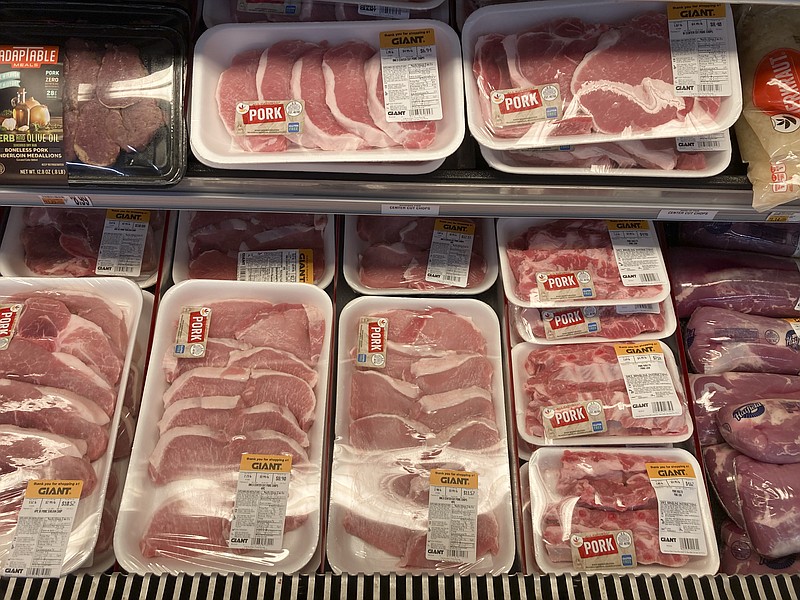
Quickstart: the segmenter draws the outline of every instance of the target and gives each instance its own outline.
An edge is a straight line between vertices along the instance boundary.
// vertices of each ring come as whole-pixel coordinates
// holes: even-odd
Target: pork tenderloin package
[[[168,212],[142,210],[33,207],[11,209],[0,249],[0,273],[5,276],[90,277],[105,275],[128,277],[144,288],[154,285],[157,280],[164,246],[170,247],[174,222],[170,223]]]
[[[490,166],[502,172],[527,175],[589,175],[641,177],[694,178],[707,177],[718,174],[727,168],[731,160],[732,148],[728,131],[722,133],[694,138],[687,138],[626,141],[579,145],[562,145],[545,148],[514,150],[494,150],[480,145],[482,155]]]
[[[54,577],[72,572],[90,559],[100,532],[104,501],[127,381],[137,325],[142,308],[142,292],[129,280],[109,278],[66,279],[4,278],[0,282],[0,305],[5,323],[0,360],[0,444],[3,448],[3,476],[0,482],[0,559],[4,575],[31,577]]]
[[[506,296],[511,303],[521,307],[538,308],[633,305],[660,303],[669,296],[669,282],[654,224],[649,221],[614,221],[581,219],[501,218],[496,221],[501,273]]]
[[[297,168],[306,168],[300,163],[430,161],[444,159],[455,151],[464,137],[462,78],[458,38],[453,30],[438,21],[419,19],[411,29],[403,24],[383,21],[353,23],[237,24],[216,26],[200,36],[195,53],[192,104],[191,146],[202,163],[221,168],[252,168],[262,164],[293,164]],[[385,165],[385,172],[393,173],[392,165]],[[214,95],[216,103],[205,102]],[[384,82],[384,72],[392,75]]]
[[[800,316],[800,270],[794,258],[773,256],[749,252],[687,247],[670,247],[667,253],[671,286],[674,292],[676,310],[678,318],[687,318],[700,306],[721,308],[749,314],[773,317]]]
[[[507,4],[482,8],[471,15],[462,29],[463,64],[467,96],[467,117],[471,133],[481,145],[494,150],[515,150],[556,146],[696,136],[720,133],[732,126],[741,112],[742,99],[732,15],[728,5],[719,5],[710,17],[698,19],[705,26],[694,28],[698,15],[665,2],[594,2],[588,7],[583,1]]]
[[[417,217],[395,216],[348,216],[345,220],[345,233],[343,270],[346,281],[354,290],[362,294],[400,295],[407,294],[430,295],[474,295],[486,291],[494,284],[498,273],[494,224],[491,219]]]
[[[587,343],[617,341],[641,341],[667,338],[673,334],[677,326],[674,310],[671,302],[667,301],[661,303],[632,305],[571,307],[547,309],[526,308],[510,305],[513,322],[520,337],[525,341],[546,345],[555,344]]]
[[[703,452],[703,458],[708,475],[708,479],[722,507],[727,514],[738,526],[745,527],[745,522],[736,486],[735,460],[742,454],[726,443],[722,443],[704,447]]]
[[[336,267],[336,237],[334,215],[297,214],[258,212],[182,211],[179,218],[175,259],[173,265],[173,279],[177,282],[192,279],[295,282],[312,283],[323,289],[332,283]]]
[[[332,319],[331,299],[315,286],[285,283],[186,281],[170,289],[161,303],[140,416],[114,542],[117,559],[131,573],[297,572],[313,559],[319,540],[321,479]]]
[[[348,304],[341,313],[335,430],[326,557],[336,573],[493,574],[508,572],[514,560],[515,538],[506,431],[499,322],[489,306],[472,299],[426,299],[363,297]]]
[[[800,376],[765,373],[728,372],[717,374],[690,374],[689,379],[694,406],[694,413],[700,444],[704,446],[721,443],[724,439],[718,427],[716,416],[719,410],[729,406],[766,399],[775,399],[800,400]]]
[[[680,244],[688,246],[715,248],[721,250],[745,251],[771,255],[796,257],[800,255],[800,223],[764,222],[688,222],[677,224],[677,233]]]
[[[533,544],[539,567],[546,573],[600,573],[671,575],[714,575],[719,567],[719,558],[710,508],[700,466],[690,453],[677,449],[612,449],[578,450],[543,448],[536,451],[528,464],[534,537]]]
[[[763,462],[778,464],[800,463],[800,400],[768,398],[756,401],[723,407],[717,412],[717,421],[720,432],[727,443],[740,452]]]
[[[761,575],[800,574],[800,557],[796,554],[776,559],[766,558],[758,554],[744,530],[731,521],[724,521],[721,527],[720,538],[720,573],[731,575]]]
[[[694,311],[687,324],[685,337],[687,354],[695,372],[706,374],[718,374],[731,371],[793,375],[800,373],[800,336],[795,328],[800,327],[800,323],[794,318],[781,319],[749,315],[730,310],[711,307],[701,307]]]
[[[5,136],[0,148],[4,156],[4,172],[0,174],[0,185],[51,185],[84,184],[162,186],[177,183],[186,169],[186,145],[183,118],[183,98],[186,48],[184,35],[189,26],[187,14],[169,7],[144,7],[133,4],[114,7],[114,22],[98,17],[99,10],[85,7],[85,3],[63,3],[55,13],[47,3],[7,3],[0,10],[0,18],[16,24],[3,37],[11,58],[0,61],[0,75],[6,85],[0,92],[0,131],[14,135]],[[142,21],[142,13],[152,15],[151,23]],[[30,148],[36,149],[37,158],[31,161]]]
[[[676,362],[670,348],[658,341],[629,343],[604,343],[546,346],[528,343],[517,344],[511,352],[514,404],[519,435],[527,442],[538,446],[553,445],[623,445],[671,443],[683,441],[691,437],[693,427]]]
[[[402,21],[409,19],[435,19],[445,22],[449,22],[449,7],[447,2],[442,0],[426,2],[426,8],[417,8],[418,2],[404,2],[404,6],[394,5],[389,6],[381,3],[352,3],[337,1],[315,0],[299,0],[264,2],[241,0],[211,0],[203,4],[203,20],[208,27],[226,23],[269,22],[279,22],[283,23],[302,22],[358,21],[380,19],[395,19]]]
[[[797,61],[800,44],[796,35],[800,18],[792,6],[754,6],[741,7],[738,13],[737,30],[740,52],[744,106],[741,118],[737,121],[735,129],[742,159],[748,163],[748,176],[753,186],[753,207],[757,210],[764,210],[796,199],[800,186],[800,105],[797,99],[800,72]]]

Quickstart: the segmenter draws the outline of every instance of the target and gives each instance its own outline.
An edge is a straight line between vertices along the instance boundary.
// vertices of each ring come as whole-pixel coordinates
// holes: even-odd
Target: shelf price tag
[[[82,195],[40,195],[39,197],[43,205],[61,206],[79,208],[94,207],[93,202],[90,196]]]

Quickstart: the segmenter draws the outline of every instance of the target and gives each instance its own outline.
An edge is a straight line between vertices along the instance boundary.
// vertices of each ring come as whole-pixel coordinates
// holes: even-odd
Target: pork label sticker
[[[643,220],[631,221],[615,221],[607,221],[610,237],[622,284],[627,287],[661,285],[667,281],[667,276],[658,241],[650,221]]]
[[[425,280],[434,283],[439,283],[455,287],[466,288],[468,284],[469,269],[476,226],[469,222],[447,219],[436,219],[434,227]]]
[[[675,388],[674,383],[666,363],[665,357],[659,341],[637,343],[615,344],[615,349],[631,405],[632,417],[640,419],[669,416],[679,416],[684,413]]]
[[[430,472],[430,485],[427,540],[426,545],[426,559],[434,561],[472,563],[476,562],[478,499],[478,474],[474,472],[435,469]]]
[[[356,365],[361,367],[378,368],[384,368],[386,363],[387,345],[388,319],[375,317],[362,317],[359,322],[357,341]]]
[[[361,15],[377,18],[400,19],[410,19],[410,9],[406,9],[389,6],[382,6],[371,4],[358,4],[358,14]]]
[[[674,93],[678,96],[687,97],[710,96],[730,96],[732,92],[732,84],[730,56],[734,38],[732,21],[725,4],[693,3],[670,2],[667,8],[674,88]]]
[[[27,485],[21,509],[18,514],[17,524],[8,559],[3,567],[2,576],[59,578],[69,541],[83,486],[83,480],[30,480]]]
[[[313,254],[313,249],[285,249],[281,250],[239,252],[238,256],[237,277],[239,281],[307,283],[314,283]]]
[[[680,152],[709,152],[726,151],[731,149],[730,138],[724,133],[717,133],[700,136],[682,137],[676,139],[676,149]]]
[[[620,315],[637,314],[660,314],[660,305],[656,303],[648,303],[646,304],[620,305],[615,306],[616,313]]]
[[[536,272],[536,280],[537,288],[531,292],[531,302],[561,301],[596,298],[596,294],[592,277],[589,271],[554,272]]]
[[[253,13],[266,13],[290,15],[298,15],[300,11],[300,2],[288,0],[238,0],[237,7],[238,11]]]
[[[542,417],[545,439],[558,439],[602,433],[608,431],[603,406],[599,401],[583,401],[569,404],[542,408]]]
[[[0,304],[0,350],[4,350],[8,348],[16,330],[17,321],[22,309],[22,304],[14,303],[16,304]]]
[[[541,121],[558,119],[561,115],[562,100],[559,85],[555,83],[548,84],[530,88],[495,90],[490,94],[491,117],[493,126],[497,128],[535,123]]]
[[[426,29],[389,31],[380,33],[380,57],[386,121],[391,122],[437,121],[443,119],[435,35],[435,31],[431,28]],[[367,85],[378,84],[370,79],[368,72]]]
[[[148,235],[150,216],[150,211],[144,210],[118,210],[108,209],[106,213],[106,218],[95,271],[96,275],[138,277],[141,273],[141,266]]]
[[[209,328],[212,315],[212,311],[210,307],[189,306],[191,307],[182,307],[179,317],[175,344],[173,354],[179,358],[201,358],[205,356]]]
[[[570,546],[573,564],[576,569],[583,571],[600,570],[618,568],[632,568],[637,566],[637,562],[633,534],[631,530],[614,530],[602,532],[575,534],[570,537]]]
[[[240,468],[228,547],[235,548],[273,550],[282,548],[283,536],[292,467],[292,457],[287,455],[243,454],[240,463]]]
[[[234,134],[240,136],[281,135],[297,133],[302,133],[305,113],[304,100],[259,100],[257,101],[241,101],[236,104],[235,112]]]
[[[597,307],[589,306],[557,310],[549,309],[543,310],[541,313],[546,339],[555,340],[598,334],[602,329]]]
[[[663,462],[665,463],[646,463],[646,469],[658,501],[659,523],[659,545],[661,553],[670,554],[685,554],[697,556],[706,556],[707,552],[696,474],[690,463]]]
[[[772,50],[763,56],[756,69],[753,85],[753,103],[760,110],[770,116],[772,127],[778,133],[793,134],[800,126],[800,53],[796,49],[784,47]]]
[[[787,318],[789,319],[785,319],[789,324],[794,332],[797,336],[800,336],[800,318]]]

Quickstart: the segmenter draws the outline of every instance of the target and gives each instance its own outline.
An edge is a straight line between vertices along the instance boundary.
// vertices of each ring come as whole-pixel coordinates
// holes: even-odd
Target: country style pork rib
[[[596,333],[586,333],[576,337],[588,336],[616,340],[630,340],[641,334],[662,331],[665,327],[664,304],[657,304],[657,313],[651,312],[652,305],[646,305],[642,307],[596,307],[596,315],[600,323],[600,331]],[[529,342],[534,337],[546,340],[546,334],[542,312],[547,309],[525,308],[512,305],[513,316],[518,331],[525,334],[524,336]],[[627,308],[633,308],[635,312],[627,312]],[[566,308],[558,310],[575,310]]]

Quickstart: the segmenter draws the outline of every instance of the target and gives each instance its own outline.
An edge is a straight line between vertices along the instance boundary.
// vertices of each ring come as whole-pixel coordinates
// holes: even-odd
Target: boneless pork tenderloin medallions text
[[[488,573],[504,571],[501,543],[506,534],[505,493],[507,489],[506,444],[497,389],[497,359],[493,336],[485,337],[473,318],[459,313],[458,308],[407,307],[401,302],[369,299],[387,304],[383,311],[351,304],[342,322],[352,331],[342,332],[339,391],[344,397],[337,414],[337,440],[332,474],[331,521],[335,536],[329,540],[328,554],[336,571],[396,571],[418,573],[447,571]],[[475,534],[475,563],[464,554],[435,559],[427,551],[431,474],[438,469],[478,473],[477,528]],[[357,342],[369,322],[383,331],[383,360],[369,362],[358,356],[365,351]],[[365,552],[376,559],[367,563],[360,557]],[[362,464],[372,464],[372,469],[364,470]]]
[[[429,148],[437,136],[437,121],[391,122],[387,120],[380,52],[373,45],[357,40],[335,43],[322,40],[315,42],[297,39],[278,41],[266,48],[248,50],[236,55],[218,80],[216,94],[219,117],[236,145],[246,152],[281,152],[301,149],[340,152],[387,148],[411,150]],[[256,106],[266,109],[263,101],[283,102],[290,99],[304,102],[301,130],[262,135],[242,133],[244,117],[237,118],[237,108],[241,103],[263,102]],[[282,113],[270,113],[276,120]]]
[[[309,560],[302,557],[315,539],[313,531],[304,530],[303,539],[284,536],[280,548],[237,547],[231,543],[240,466],[243,454],[292,457],[291,472],[283,531],[285,535],[315,521],[318,509],[320,437],[317,419],[319,412],[320,359],[327,330],[326,315],[313,303],[277,303],[244,297],[203,302],[202,295],[210,295],[207,281],[181,283],[192,288],[181,301],[175,300],[161,307],[169,310],[169,332],[163,333],[175,340],[178,316],[187,300],[210,310],[205,339],[205,353],[199,358],[176,357],[174,343],[165,343],[157,388],[164,391],[149,410],[148,427],[157,440],[149,456],[135,457],[138,480],[149,490],[146,510],[135,517],[145,524],[138,545],[139,556],[127,557],[137,571],[200,568],[219,570],[295,570]],[[253,293],[250,283],[225,283]],[[278,291],[258,288],[262,296],[277,295]],[[297,284],[298,288],[318,289]]]

